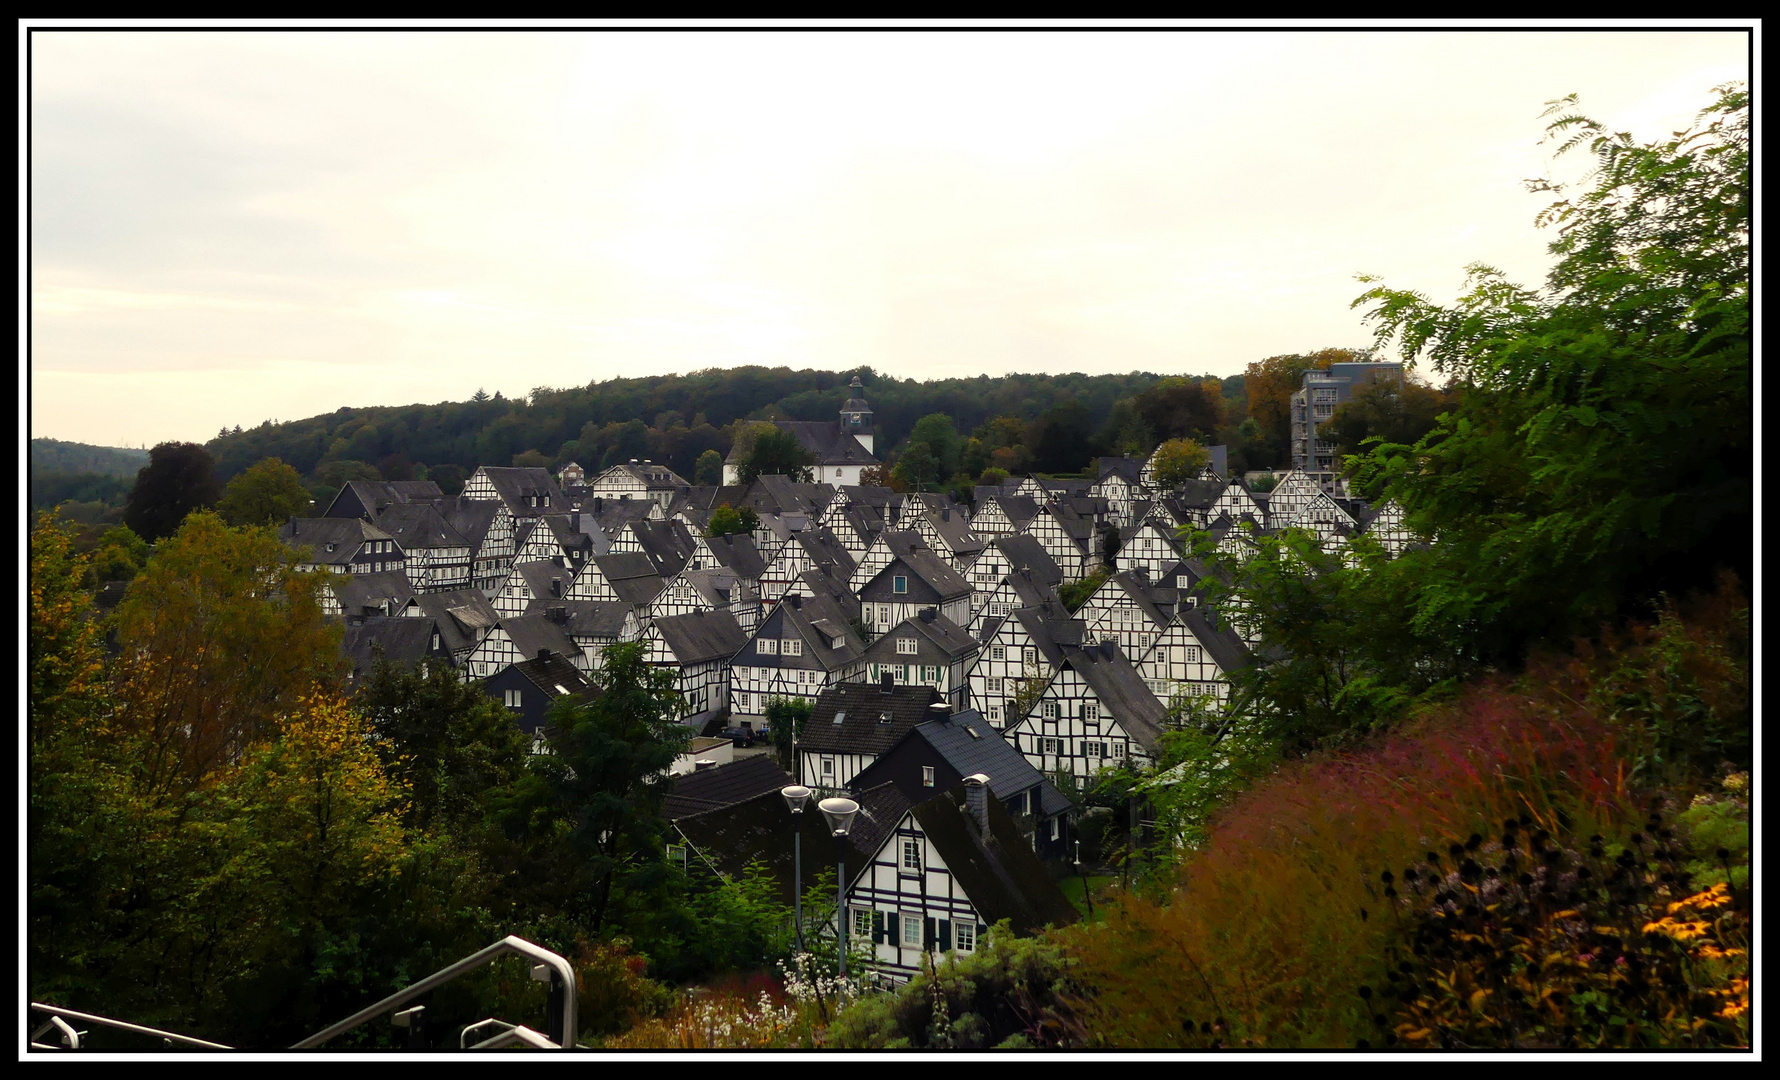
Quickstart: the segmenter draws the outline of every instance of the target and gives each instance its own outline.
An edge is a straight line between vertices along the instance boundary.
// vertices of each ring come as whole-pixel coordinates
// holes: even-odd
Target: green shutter
[[[874,944],[884,944],[886,936],[885,920],[882,912],[874,910],[872,914],[872,937]]]
[[[952,948],[951,921],[938,919],[938,946],[940,952],[949,952]]]
[[[923,950],[932,951],[936,940],[936,920],[932,917],[926,917],[924,921]]]

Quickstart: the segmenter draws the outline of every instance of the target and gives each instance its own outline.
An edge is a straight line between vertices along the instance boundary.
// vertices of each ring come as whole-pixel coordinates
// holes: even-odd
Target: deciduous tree
[[[1210,454],[1202,445],[1191,439],[1180,438],[1167,441],[1157,447],[1153,460],[1153,474],[1158,485],[1164,488],[1173,488],[1200,475],[1210,462]]]
[[[235,526],[264,526],[281,524],[290,516],[312,516],[311,495],[298,471],[276,458],[268,458],[260,461],[229,481],[216,505],[216,512],[229,524]]]
[[[220,492],[214,473],[214,462],[208,451],[200,444],[167,442],[151,448],[149,464],[139,471],[125,510],[125,522],[139,535],[151,542],[173,534],[189,512],[215,504]]]

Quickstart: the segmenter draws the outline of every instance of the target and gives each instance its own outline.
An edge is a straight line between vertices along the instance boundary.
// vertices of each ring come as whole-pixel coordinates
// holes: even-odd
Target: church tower
[[[870,406],[862,397],[862,381],[856,374],[850,382],[851,395],[840,410],[841,434],[855,436],[869,454],[873,452],[873,413]]]

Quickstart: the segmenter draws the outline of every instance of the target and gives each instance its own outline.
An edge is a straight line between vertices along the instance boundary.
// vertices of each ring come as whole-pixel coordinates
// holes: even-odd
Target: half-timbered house
[[[952,622],[961,625],[969,623],[971,589],[968,581],[947,563],[925,547],[916,546],[904,551],[858,589],[865,625],[879,634],[930,607]]]
[[[698,732],[728,707],[729,671],[732,657],[741,651],[749,638],[728,611],[700,611],[655,620],[644,632],[647,662],[653,666],[672,668],[677,672],[676,688],[685,703],[686,712],[681,721]]]
[[[1030,702],[1062,667],[1065,647],[1079,647],[1083,641],[1083,625],[1058,601],[1015,610],[1004,616],[989,618],[977,636],[981,642],[977,661],[969,673],[972,704],[981,711],[991,726],[1001,731],[1021,717],[1021,702]]]
[[[511,664],[534,658],[554,656],[566,657],[578,670],[589,671],[593,665],[569,635],[565,624],[548,612],[502,618],[475,647],[460,667],[460,674],[467,681],[485,679]]]
[[[794,594],[767,614],[750,640],[732,659],[730,672],[732,716],[744,726],[752,727],[761,722],[767,703],[774,698],[814,700],[831,685],[860,679],[863,648],[844,608],[829,595],[806,597]]]
[[[844,682],[832,684],[818,696],[798,744],[797,770],[800,784],[831,792],[843,789],[854,776],[891,747],[917,724],[932,718],[931,706],[950,712],[935,687],[884,682],[876,684]]]
[[[1079,649],[1064,649],[1064,662],[1030,711],[1004,733],[1037,769],[1049,776],[1062,769],[1084,782],[1103,769],[1129,762],[1138,767],[1154,764],[1167,711],[1114,641],[1107,641]]]
[[[279,539],[292,549],[309,549],[309,555],[294,568],[303,572],[325,568],[340,574],[363,574],[402,571],[406,563],[405,553],[390,534],[363,519],[290,517],[278,532]]]
[[[967,708],[969,697],[968,674],[976,659],[979,645],[965,629],[929,607],[885,632],[864,651],[866,681],[875,684],[888,677],[896,684],[918,684],[935,687],[955,710]]]
[[[1191,602],[1190,597],[1177,607],[1167,627],[1137,663],[1138,672],[1158,700],[1170,706],[1183,698],[1205,698],[1227,703],[1232,698],[1230,675],[1254,662],[1251,651],[1231,627],[1219,623],[1214,609]]]

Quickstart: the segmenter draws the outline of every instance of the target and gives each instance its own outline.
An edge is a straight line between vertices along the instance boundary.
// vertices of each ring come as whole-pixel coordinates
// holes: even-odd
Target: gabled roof
[[[432,636],[436,628],[435,619],[406,617],[369,617],[357,624],[349,622],[342,639],[342,653],[352,664],[351,676],[356,678],[368,675],[373,669],[376,650],[380,647],[385,658],[398,670],[414,670],[431,651]]]
[[[1198,479],[1189,479],[1165,496],[1164,499],[1184,507],[1207,508],[1214,504],[1224,492],[1227,485],[1216,480]]]
[[[1104,480],[1111,475],[1117,475],[1135,485],[1140,482],[1143,463],[1128,457],[1103,457],[1096,458],[1096,468],[1097,480]]]
[[[1166,626],[1171,619],[1173,603],[1177,594],[1175,589],[1152,585],[1146,576],[1134,571],[1121,571],[1110,576],[1100,589],[1108,591],[1109,595],[1121,593],[1143,612],[1156,627]]]
[[[1065,649],[1080,646],[1085,632],[1083,621],[1068,614],[1062,605],[1047,604],[1013,611],[1009,617],[1018,619],[1020,624],[1052,668],[1060,667],[1065,662]]]
[[[801,838],[802,851],[811,858],[826,858],[834,851],[834,841],[820,813],[812,807],[793,818],[778,790],[769,790],[736,804],[675,819],[674,831],[697,851],[691,861],[711,865],[730,878],[741,876],[751,862],[764,862],[775,881],[778,899],[790,905],[794,894],[794,836]],[[861,806],[844,843],[849,882],[870,871],[870,862],[908,812],[909,802],[891,782],[851,796]]]
[[[949,664],[974,653],[978,650],[978,642],[963,628],[930,609],[923,609],[919,617],[907,619],[883,633],[864,652],[865,660],[881,663],[907,663],[912,662]],[[914,655],[896,652],[896,638],[916,638],[918,652]]]
[[[881,508],[889,506],[896,493],[892,488],[874,485],[839,485],[839,491],[844,493],[850,505],[866,505]]]
[[[1040,505],[1033,497],[1008,493],[993,497],[994,501],[1017,529],[1022,528],[1037,516]]]
[[[505,467],[483,466],[478,469],[495,489],[498,497],[516,517],[533,517],[552,512],[559,512],[567,507],[568,503],[556,480],[547,469],[539,467]],[[549,498],[549,505],[527,505],[528,496]]]
[[[594,487],[609,474],[620,472],[630,476],[650,490],[664,490],[686,487],[688,483],[664,463],[641,462],[634,460],[617,464],[606,470],[586,486]]]
[[[1061,598],[1053,585],[1035,578],[1030,570],[1017,570],[1003,578],[1018,599],[1013,608],[1033,608],[1048,602],[1062,606]]]
[[[862,600],[901,602],[947,601],[970,594],[971,586],[955,569],[930,550],[920,546],[900,554],[858,592]],[[905,594],[895,593],[893,579],[900,570],[915,580],[910,582],[910,591]],[[925,585],[931,596],[924,597],[913,587],[917,581]]]
[[[590,513],[603,532],[610,536],[616,536],[628,525],[635,522],[648,520],[651,509],[657,505],[653,500],[645,498],[631,499],[619,499],[596,496],[589,500],[583,500],[581,512]]]
[[[579,648],[569,636],[566,627],[551,620],[547,614],[539,613],[505,618],[499,624],[499,628],[505,632],[520,655],[532,659],[538,658],[540,649],[548,649],[553,655],[566,656],[579,653]]]
[[[1191,629],[1214,663],[1226,673],[1242,669],[1254,662],[1254,656],[1240,637],[1227,624],[1221,624],[1212,617],[1211,610],[1203,606],[1196,606],[1181,613],[1182,621]]]
[[[461,498],[445,503],[442,515],[447,523],[469,542],[471,548],[479,548],[504,506],[496,500],[470,500]]]
[[[604,601],[600,600],[560,599],[545,597],[533,599],[526,608],[525,615],[547,615],[553,609],[560,609],[567,619],[562,624],[572,637],[587,637],[616,640],[633,605],[621,600]]]
[[[1014,571],[1029,570],[1033,578],[1055,587],[1060,586],[1064,577],[1063,572],[1037,539],[1028,534],[1016,534],[997,538],[991,545],[1002,553]]]
[[[1147,750],[1154,754],[1167,711],[1114,641],[1107,641],[1087,648],[1065,649],[1066,664],[1083,677],[1093,691],[1103,710],[1103,715],[1111,717]]]
[[[731,657],[741,650],[748,641],[748,636],[729,612],[699,610],[687,614],[658,618],[654,622],[654,632],[658,633],[678,664],[683,666]]]
[[[948,508],[940,510],[927,510],[922,516],[930,524],[955,555],[965,555],[981,551],[985,546],[983,537],[972,530],[969,523],[960,512]]]
[[[869,786],[882,769],[884,761],[895,757],[898,749],[913,740],[923,740],[963,777],[979,773],[989,776],[991,792],[1005,803],[1014,796],[1035,787],[1039,789],[1038,809],[1040,816],[1048,817],[1069,810],[1073,805],[1018,749],[987,723],[979,711],[971,709],[917,725],[898,745],[857,775],[854,782]]]
[[[805,654],[817,660],[826,671],[835,671],[853,664],[862,656],[864,649],[852,625],[853,618],[830,594],[819,594],[812,597],[789,595],[776,611],[785,623],[806,643]],[[832,643],[837,636],[842,640],[838,649]]]
[[[479,588],[441,592],[416,594],[414,601],[425,616],[438,625],[448,647],[455,652],[467,651],[476,644],[476,634],[498,624],[499,616],[488,597]]]
[[[812,597],[825,597],[833,602],[850,623],[860,619],[862,612],[861,602],[843,580],[837,580],[819,569],[811,568],[799,573],[798,580],[809,591]]]
[[[354,480],[346,483],[330,504],[323,516],[334,517],[356,517],[369,512],[375,520],[390,506],[417,503],[443,503],[447,499],[436,483],[431,481],[376,481]]]
[[[915,806],[910,810],[956,882],[986,924],[1008,919],[1014,932],[1027,935],[1047,925],[1060,926],[1075,922],[1079,916],[996,799],[985,800],[989,829],[985,835],[966,809],[966,785],[961,783],[941,796]]]
[[[680,572],[689,560],[695,548],[695,543],[689,531],[682,522],[672,520],[659,522],[642,519],[631,522],[629,527],[653,565],[658,576],[670,577]]]
[[[767,567],[751,535],[742,533],[724,535],[704,538],[706,546],[715,560],[738,577],[757,582]]]
[[[341,561],[369,540],[393,540],[392,536],[378,527],[358,518],[325,518],[290,518],[279,530],[279,538],[291,548],[305,546],[313,548],[313,560],[318,563],[328,563]],[[335,544],[335,550],[330,552],[326,549],[329,544]]]
[[[834,533],[825,526],[796,533],[789,542],[798,544],[816,567],[833,577],[849,580],[856,567],[856,561]]]
[[[440,514],[437,508],[428,502],[389,505],[376,519],[377,526],[392,535],[405,553],[430,548],[469,548],[471,543]]]
[[[928,707],[941,699],[938,690],[931,686],[909,685],[892,686],[887,694],[881,686],[861,683],[840,683],[819,693],[799,744],[800,751],[877,755],[890,748],[912,728],[930,718]]]
[[[576,572],[564,567],[552,560],[538,560],[515,565],[511,571],[528,586],[531,597],[535,599],[559,599],[568,592]]]
[[[712,768],[679,774],[673,778],[671,792],[663,802],[663,816],[670,821],[700,813],[734,806],[764,794],[775,794],[795,781],[776,763],[771,754],[757,754]]]
[[[509,669],[518,672],[542,692],[547,701],[566,695],[584,693],[592,688],[592,683],[561,654],[554,654],[546,659],[533,658],[510,665]]]
[[[845,432],[839,421],[775,421],[777,427],[794,435],[805,450],[815,455],[819,466],[854,465],[877,465],[877,459],[850,433]]]
[[[348,616],[365,614],[368,608],[385,609],[388,614],[398,613],[416,594],[405,572],[397,570],[378,573],[343,575],[336,576],[332,584],[333,593],[342,610],[342,614]]]

